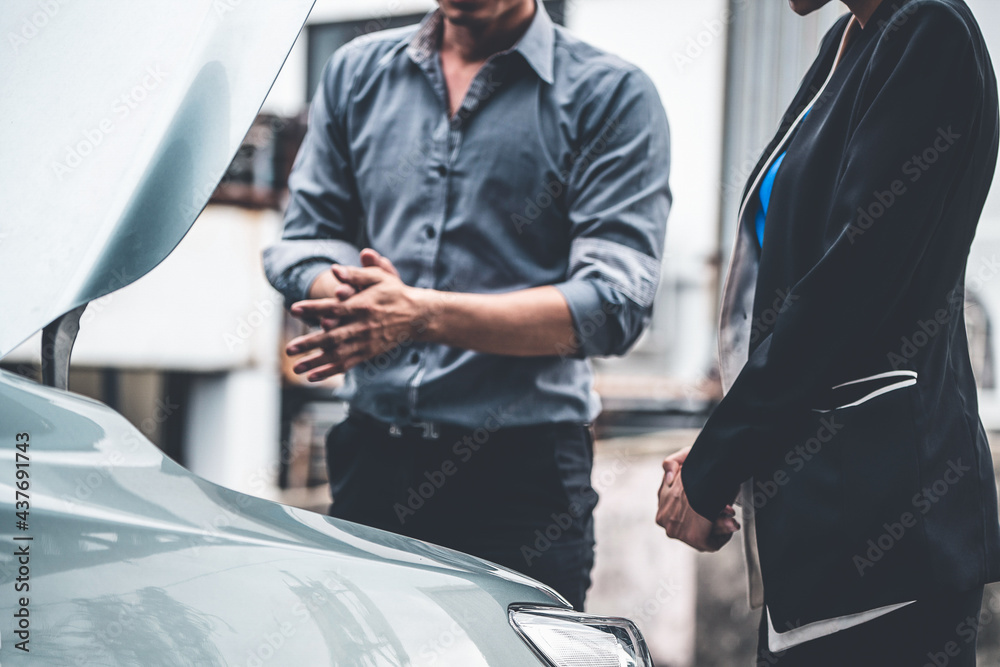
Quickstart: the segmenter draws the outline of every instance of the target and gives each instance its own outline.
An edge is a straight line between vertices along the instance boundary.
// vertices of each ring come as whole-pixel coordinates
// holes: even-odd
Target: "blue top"
[[[489,59],[474,79],[458,112],[450,119],[438,48],[442,24],[441,11],[431,12],[421,25],[366,35],[338,50],[327,64],[310,110],[309,128],[293,168],[283,239],[265,252],[265,269],[272,284],[291,302],[306,298],[310,283],[333,262],[358,265],[359,246],[368,245],[392,260],[406,285],[455,292],[500,293],[553,284],[568,301],[582,355],[567,341],[564,354],[530,358],[489,355],[440,345],[402,341],[400,346],[349,371],[344,391],[353,408],[387,422],[436,421],[478,428],[499,411],[505,426],[594,419],[600,410],[587,357],[626,353],[647,326],[658,282],[671,195],[668,185],[669,145],[667,118],[651,80],[638,69],[581,41],[552,23],[539,2],[531,25],[516,46]]]
[[[761,183],[759,190],[759,201],[760,205],[755,220],[755,225],[757,238],[761,247],[763,246],[763,241],[766,217],[775,180],[781,165],[787,153],[783,152],[773,163]]]
[[[776,177],[779,171],[787,152],[783,152],[772,164],[761,183],[759,190],[759,206],[755,221],[755,225],[756,235],[760,246],[762,249],[766,217]],[[808,117],[812,109],[810,108],[803,117],[803,121]]]

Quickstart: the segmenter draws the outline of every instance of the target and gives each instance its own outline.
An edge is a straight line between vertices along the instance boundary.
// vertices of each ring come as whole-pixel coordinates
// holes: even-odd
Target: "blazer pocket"
[[[916,385],[918,377],[917,371],[905,370],[895,370],[881,373],[845,382],[831,387],[826,394],[822,397],[820,406],[813,408],[814,412],[825,413],[857,407],[886,394]]]

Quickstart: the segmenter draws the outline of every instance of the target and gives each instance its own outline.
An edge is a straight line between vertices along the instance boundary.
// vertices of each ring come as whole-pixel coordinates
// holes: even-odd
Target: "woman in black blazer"
[[[973,665],[983,584],[1000,579],[1000,527],[991,452],[980,419],[963,318],[963,292],[968,252],[996,168],[998,137],[997,83],[979,27],[963,0],[845,0],[852,12],[834,25],[747,185],[722,306],[720,353],[725,396],[690,450],[666,459],[657,520],[669,534],[702,550],[716,550],[739,528],[730,506],[740,489],[753,603],[763,606],[758,661],[780,665]],[[790,0],[794,9],[804,15],[829,0]]]

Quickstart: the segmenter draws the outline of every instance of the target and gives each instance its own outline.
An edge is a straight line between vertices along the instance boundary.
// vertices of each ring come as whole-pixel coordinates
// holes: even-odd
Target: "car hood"
[[[0,141],[4,158],[0,163],[0,342],[0,357],[62,314],[135,281],[162,261],[183,237],[208,200],[239,147],[315,0],[208,0],[81,3],[64,0],[5,0],[0,17],[0,35],[4,35],[0,71]]]
[[[7,545],[28,545],[30,556],[22,573],[13,548],[0,552],[0,588],[10,593],[23,574],[32,620],[30,655],[11,649],[15,640],[6,630],[0,647],[4,664],[73,664],[84,655],[86,664],[213,665],[275,664],[405,665],[409,664],[528,665],[539,663],[506,622],[508,606],[517,603],[565,606],[555,592],[523,575],[458,552],[238,493],[198,478],[165,456],[126,420],[104,404],[0,372],[0,514],[0,540]],[[17,523],[15,462],[27,462],[29,509],[22,524]],[[0,617],[11,619],[20,605],[15,594],[0,595]],[[14,442],[30,443],[19,451]]]

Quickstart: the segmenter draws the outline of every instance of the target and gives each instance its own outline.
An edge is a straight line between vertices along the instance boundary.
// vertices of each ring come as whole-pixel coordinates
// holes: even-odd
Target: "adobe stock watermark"
[[[234,11],[242,4],[243,0],[213,0],[212,8],[216,14],[220,19],[225,18],[226,15]]]
[[[223,339],[229,351],[233,351],[245,344],[254,334],[263,325],[276,313],[280,312],[284,302],[283,296],[275,291],[270,291],[267,297],[256,301],[252,310],[244,317],[238,319],[234,329],[223,334]]]
[[[895,370],[907,367],[907,362],[917,356],[921,350],[929,344],[941,331],[946,329],[955,312],[962,312],[961,307],[964,302],[964,294],[961,289],[951,290],[947,298],[948,308],[940,308],[929,318],[925,320],[918,320],[916,329],[909,335],[902,335],[900,349],[887,353],[887,359],[891,367]]]
[[[633,607],[626,616],[638,624],[653,619],[660,614],[681,591],[681,587],[674,577],[667,577],[658,579],[652,593],[641,602]]]
[[[904,3],[901,7],[898,1],[889,6],[892,10],[893,14],[888,22],[884,19],[879,19],[878,24],[879,27],[887,37],[891,37],[895,33],[899,31],[920,8],[920,3]]]
[[[569,166],[562,170],[556,177],[542,185],[542,189],[533,197],[525,196],[525,208],[519,213],[511,213],[510,220],[519,235],[540,217],[543,212],[556,203],[564,192],[574,172],[584,169],[609,149],[612,141],[623,132],[620,118],[614,118],[605,125],[600,133],[584,151],[574,151],[570,156]]]
[[[353,371],[353,380],[359,387],[365,386],[380,379],[380,374],[391,368],[405,353],[419,343],[419,339],[427,330],[430,324],[427,319],[418,319],[413,322],[409,331],[404,331],[397,335],[393,342],[393,346],[373,356],[349,370]],[[434,291],[434,298],[444,303],[448,303],[456,299],[456,292],[460,291],[464,283],[460,283],[456,278],[438,286]],[[421,359],[419,353],[413,350],[410,357],[413,363],[419,363]]]
[[[721,188],[724,194],[734,194],[738,195],[746,186],[746,182],[749,178],[760,161],[762,157],[759,151],[753,149],[745,151],[742,161],[738,158],[734,160],[734,164],[728,169],[725,179],[721,183]]]
[[[838,423],[834,414],[829,414],[820,418],[820,424],[815,434],[786,453],[784,460],[785,464],[790,468],[790,472],[782,467],[775,470],[769,479],[755,479],[752,497],[743,501],[749,501],[754,510],[760,509],[779,494],[782,487],[786,486],[791,480],[793,475],[803,470],[844,427],[843,423]]]
[[[733,0],[720,15],[703,21],[699,30],[687,39],[684,48],[673,53],[673,63],[679,72],[683,72],[697,61],[720,38],[725,39],[729,27],[735,19],[737,11],[749,4],[749,0]]]
[[[984,600],[979,612],[974,616],[968,616],[957,624],[954,630],[955,639],[948,640],[941,646],[939,651],[927,652],[927,660],[922,667],[947,667],[953,663],[953,659],[959,657],[965,649],[970,649],[975,651],[977,638],[984,627],[990,625],[1000,613],[1000,597],[987,591],[984,596]]]
[[[750,343],[756,343],[761,337],[766,335],[777,321],[779,315],[783,313],[796,301],[801,297],[791,293],[791,287],[781,290],[777,290],[775,294],[775,298],[770,305],[757,316],[753,318],[750,337]]]
[[[390,344],[379,346],[380,351],[354,365],[345,371],[351,374],[351,379],[359,388],[379,380],[383,372],[396,367],[406,352],[410,350],[410,363],[415,364],[420,363],[423,358],[420,351],[411,349],[421,342],[421,337],[427,330],[430,324],[426,318],[413,320],[409,329],[396,334]],[[232,350],[251,337],[256,329],[263,325],[270,311],[267,303],[283,304],[283,300],[279,293],[274,292],[271,298],[257,303],[255,309],[245,318],[237,322],[236,331],[227,333],[226,338],[228,344]],[[465,283],[455,279],[441,282],[433,291],[433,298],[442,303],[449,303],[455,300],[458,292],[464,289]],[[337,348],[320,346],[331,358],[329,363],[339,363],[344,361]],[[361,290],[347,299],[349,301],[365,291]],[[332,332],[338,329],[339,325],[328,330]]]
[[[911,186],[919,181],[945,153],[946,153],[963,137],[950,127],[937,129],[937,135],[930,145],[921,154],[915,154],[901,166],[902,175],[907,177],[910,186],[902,179],[893,180],[886,190],[872,192],[873,200],[867,207],[859,206],[857,210],[857,218],[847,229],[846,234],[848,241],[853,244],[895,205],[897,201],[908,193]]]
[[[233,495],[235,499],[233,503],[219,496],[215,501],[215,505],[220,511],[209,517],[199,517],[196,527],[213,538],[217,537],[225,531],[234,527],[234,517],[243,517],[243,511],[257,499],[247,494],[238,493]],[[196,558],[201,556],[203,548],[211,549],[214,542],[205,540],[206,536],[192,531],[187,537],[187,550]]]
[[[447,137],[447,126],[439,125],[433,132],[429,139],[422,139],[420,144],[413,147],[407,151],[396,160],[395,167],[389,170],[383,170],[383,180],[387,188],[395,192],[404,183],[416,174],[424,174],[423,170],[429,166],[428,158],[433,152],[434,145],[444,142]],[[480,71],[470,88],[476,91],[474,96],[467,96],[468,104],[464,103],[449,120],[449,126],[454,127],[463,123],[481,106],[489,100],[504,82],[495,78],[495,69],[491,66]],[[445,177],[448,172],[447,164],[436,165],[440,177]]]
[[[946,307],[937,309],[931,316],[923,320],[918,320],[913,333],[900,337],[900,347],[896,350],[887,353],[887,360],[892,368],[896,370],[907,367],[907,363],[913,359],[942,332],[946,330],[957,314],[964,313],[965,294],[966,290],[977,291],[986,283],[994,279],[1000,272],[1000,262],[994,254],[980,263],[975,272],[967,277],[967,286],[959,286],[950,291],[946,297]]]
[[[402,526],[413,516],[446,484],[448,480],[459,472],[460,465],[469,462],[473,457],[507,421],[510,415],[506,412],[509,408],[500,407],[486,410],[488,415],[481,426],[473,430],[454,443],[451,450],[457,460],[450,458],[444,459],[438,468],[424,471],[425,481],[409,488],[405,501],[394,503],[393,510]]]
[[[453,620],[450,625],[435,636],[422,644],[417,653],[416,664],[422,667],[429,667],[438,663],[441,658],[448,655],[459,642],[467,639],[467,634],[459,625],[457,621]]]
[[[109,113],[96,122],[81,131],[78,138],[65,146],[65,153],[62,161],[53,161],[51,166],[53,173],[60,181],[82,164],[86,157],[91,155],[116,128],[119,124],[127,119],[141,104],[154,91],[160,86],[168,74],[161,65],[157,64],[146,67],[134,86],[124,91],[110,103]]]
[[[470,85],[469,92],[474,93],[470,96],[468,92],[457,112],[449,119],[451,127],[460,126],[481,106],[490,99],[503,83],[493,77],[497,70],[491,63],[483,66]]]
[[[355,38],[364,36],[387,29],[390,25],[393,17],[402,13],[402,4],[400,0],[390,0],[382,11],[375,17],[367,21],[362,25],[356,26],[354,30],[355,34]]]
[[[910,529],[918,525],[918,517],[927,514],[972,470],[972,466],[964,465],[960,458],[947,462],[947,469],[940,478],[913,495],[910,502],[916,512],[904,511],[897,520],[883,523],[884,532],[878,536],[867,541],[865,552],[852,556],[852,561],[860,577],[865,576],[867,570],[883,559],[905,536]]]
[[[53,20],[67,0],[39,0],[36,4],[36,9],[26,15],[16,29],[8,32],[7,37],[8,43],[16,55]]]
[[[342,569],[338,562],[333,572],[329,572],[323,580],[313,579],[302,581],[291,575],[294,583],[290,583],[291,590],[298,598],[289,611],[291,616],[284,614],[281,621],[276,617],[272,617],[272,626],[266,633],[262,633],[254,640],[255,644],[247,650],[245,660],[235,664],[241,664],[247,667],[262,667],[281,654],[282,647],[295,636],[300,628],[308,623],[321,623],[332,613],[330,608],[335,599],[352,607],[357,602],[353,588],[345,584]],[[288,660],[287,656],[283,656],[282,665]]]
[[[150,448],[155,447],[150,442],[143,443],[130,429],[119,440],[123,446],[108,453],[104,460],[96,465],[84,475],[77,476],[72,491],[73,495],[63,494],[61,498],[67,511],[72,512],[81,502],[85,502],[113,476],[115,468],[126,463],[130,455],[144,445]],[[179,409],[181,405],[174,403],[169,396],[157,400],[152,415],[143,419],[139,429],[147,436],[151,435],[158,425],[164,422]]]
[[[88,302],[87,306],[80,318],[80,326],[83,327],[88,325],[106,309],[113,302],[118,290],[134,282],[137,277],[116,268],[112,270],[111,275],[102,290],[107,292],[102,296]],[[43,348],[43,353],[50,359],[55,349],[50,345]]]
[[[555,512],[550,515],[551,523],[534,531],[534,542],[521,545],[520,552],[527,566],[531,567],[534,561],[542,556],[564,537],[576,524],[578,520],[586,517],[596,504],[599,497],[598,488],[606,492],[631,466],[634,457],[627,451],[622,451],[608,467],[597,474],[592,480],[592,485],[585,488],[580,495],[572,500],[564,512]]]
[[[402,155],[396,162],[394,169],[383,172],[383,179],[387,188],[394,192],[417,172],[424,169],[427,165],[429,156],[432,152],[433,143],[442,141],[445,133],[440,126],[434,132],[429,140],[425,139]]]
[[[264,464],[255,469],[247,478],[247,483],[250,495],[264,497],[266,492],[272,489],[277,480],[282,467],[291,465],[296,458],[309,453],[310,447],[309,443],[293,440],[282,440],[279,455],[277,460]],[[250,501],[242,502],[242,497],[239,503],[241,508],[245,507]],[[237,509],[237,514],[241,510]]]

